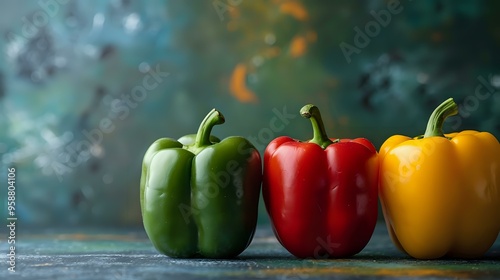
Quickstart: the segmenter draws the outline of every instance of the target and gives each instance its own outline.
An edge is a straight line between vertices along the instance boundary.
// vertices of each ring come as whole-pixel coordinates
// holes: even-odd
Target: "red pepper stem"
[[[458,106],[454,101],[452,97],[446,100],[435,109],[431,115],[428,122],[424,136],[424,138],[429,137],[437,136],[442,137],[446,137],[442,131],[442,127],[446,118],[450,116],[456,115],[458,112]]]
[[[300,113],[302,117],[310,119],[312,125],[313,131],[313,139],[310,140],[309,143],[314,143],[318,145],[323,149],[324,149],[328,146],[334,142],[329,139],[326,133],[320,112],[318,108],[315,105],[309,104],[301,108]]]
[[[225,120],[224,116],[218,111],[214,108],[209,112],[203,120],[200,125],[196,136],[195,141],[190,150],[196,154],[200,151],[205,147],[211,145],[210,137],[212,128],[216,125],[223,124]]]

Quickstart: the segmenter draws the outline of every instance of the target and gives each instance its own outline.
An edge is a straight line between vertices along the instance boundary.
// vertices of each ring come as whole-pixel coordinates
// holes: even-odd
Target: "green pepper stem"
[[[429,137],[437,136],[442,137],[446,137],[442,131],[442,127],[446,118],[450,116],[456,115],[458,112],[458,105],[454,102],[453,98],[449,98],[442,103],[434,110],[429,119],[424,136],[424,138]]]
[[[334,142],[329,139],[326,133],[320,112],[318,108],[315,105],[309,104],[301,108],[300,113],[302,117],[310,119],[312,125],[313,131],[313,139],[310,140],[309,143],[314,143],[318,145],[323,149],[324,149],[328,146]]]
[[[224,116],[218,111],[214,108],[209,112],[203,120],[200,125],[192,148],[196,153],[204,147],[211,145],[210,137],[212,128],[216,125],[223,124],[225,120]]]

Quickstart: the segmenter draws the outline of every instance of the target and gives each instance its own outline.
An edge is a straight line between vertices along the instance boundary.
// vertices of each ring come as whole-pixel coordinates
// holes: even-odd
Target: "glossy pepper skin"
[[[467,130],[457,133],[443,134],[441,129],[445,119],[458,112],[457,106],[451,97],[440,105],[430,117],[425,134],[419,137],[411,138],[399,135],[393,136],[386,140],[380,150],[380,197],[388,230],[395,245],[404,252],[415,258],[422,259],[432,259],[444,257],[467,258],[481,257],[493,244],[500,230],[500,145],[491,133]]]
[[[305,105],[300,112],[302,116],[311,119],[314,135],[312,140],[304,142],[284,136],[276,138],[265,149],[264,160],[263,198],[277,239],[289,252],[299,258],[334,258],[351,256],[361,251],[372,237],[377,218],[378,196],[377,190],[378,162],[376,149],[366,138],[350,139],[329,139],[326,134],[318,108],[313,105]]]
[[[251,242],[256,227],[262,172],[261,159],[259,153],[249,141],[241,137],[229,137],[220,141],[209,134],[213,126],[224,123],[224,116],[214,108],[203,120],[196,135],[188,135],[176,140],[168,138],[159,139],[151,145],[144,156],[140,188],[140,200],[144,227],[149,238],[158,251],[171,257],[182,258],[231,258],[241,253]]]

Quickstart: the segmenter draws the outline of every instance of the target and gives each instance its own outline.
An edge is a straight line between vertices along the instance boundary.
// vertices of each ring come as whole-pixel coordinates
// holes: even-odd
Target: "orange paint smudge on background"
[[[229,88],[232,95],[239,101],[245,103],[258,103],[258,98],[254,92],[247,88],[246,84],[247,68],[243,63],[238,63],[233,71],[230,81]]]
[[[304,55],[307,50],[307,42],[305,37],[299,36],[295,36],[292,40],[291,44],[290,45],[290,55],[295,58],[299,57],[303,55]]]
[[[301,3],[293,1],[289,1],[280,5],[280,10],[282,13],[291,15],[291,16],[300,21],[304,21],[308,19],[309,15],[307,11],[302,5]]]

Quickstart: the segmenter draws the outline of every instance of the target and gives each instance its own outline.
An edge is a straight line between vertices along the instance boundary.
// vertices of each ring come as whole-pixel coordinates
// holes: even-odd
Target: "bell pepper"
[[[224,117],[219,111],[212,109],[200,125],[197,134],[184,136],[179,139],[163,138],[154,142],[146,152],[143,161],[140,188],[140,202],[144,228],[151,242],[158,251],[170,257],[185,258],[195,257],[218,258],[229,258],[239,255],[250,243],[256,228],[262,171],[261,158],[255,147],[245,138],[233,136],[219,141],[216,137],[210,136],[213,126],[224,123]]]
[[[446,118],[458,113],[457,104],[450,98],[437,107],[431,115],[424,135],[413,138],[397,135],[388,138],[380,148],[380,182],[379,191],[383,212],[391,239],[397,247],[414,258],[423,259],[434,259],[443,257],[474,258],[482,256],[493,244],[500,230],[500,147],[496,138],[491,133],[468,130],[456,133],[443,134],[442,127]]]
[[[313,139],[304,142],[285,136],[278,137],[269,143],[265,150],[264,157],[263,199],[275,234],[280,243],[292,254],[299,258],[332,258],[352,256],[364,248],[372,236],[377,219],[378,203],[377,185],[378,181],[378,161],[376,148],[366,138],[348,139],[340,139],[328,138],[321,117],[319,109],[313,105],[306,105],[300,111],[300,115],[311,120],[313,131]]]

